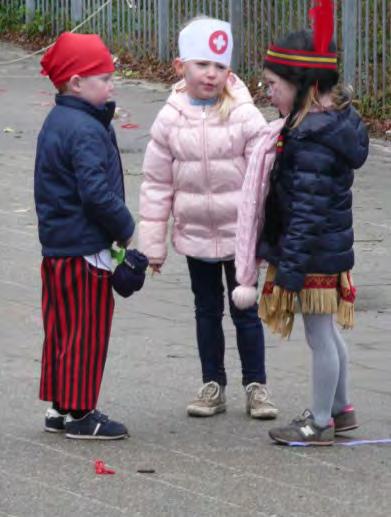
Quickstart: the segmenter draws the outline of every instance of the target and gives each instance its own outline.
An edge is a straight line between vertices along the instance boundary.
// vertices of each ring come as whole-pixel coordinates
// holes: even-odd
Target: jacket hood
[[[317,142],[330,148],[343,157],[351,168],[356,169],[360,168],[366,160],[368,154],[369,140],[367,130],[359,115],[353,107],[350,106],[345,109],[339,111],[335,110],[331,111],[317,112],[309,113],[305,118],[298,128],[294,129],[291,133],[292,138],[300,139],[308,137]]]
[[[167,101],[167,103],[179,111],[185,113],[189,116],[195,116],[198,118],[200,113],[199,106],[194,106],[189,103],[188,95],[183,88],[184,84],[183,80],[177,83],[173,86],[172,91]],[[231,111],[242,105],[247,103],[254,104],[250,93],[247,87],[241,79],[235,74],[231,73],[228,78],[227,82],[228,88],[233,98]]]

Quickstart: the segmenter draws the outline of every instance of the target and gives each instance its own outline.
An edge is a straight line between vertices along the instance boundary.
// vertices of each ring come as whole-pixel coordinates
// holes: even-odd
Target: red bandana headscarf
[[[55,86],[57,87],[65,83],[74,75],[79,75],[83,77],[111,73],[115,72],[115,67],[110,52],[98,35],[94,34],[78,34],[67,32],[63,32],[59,37],[51,48],[46,52],[41,60],[42,69],[40,74],[48,76]]]

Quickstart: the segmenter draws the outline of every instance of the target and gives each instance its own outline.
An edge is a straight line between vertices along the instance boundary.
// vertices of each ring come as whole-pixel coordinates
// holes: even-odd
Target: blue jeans
[[[264,337],[262,324],[258,316],[256,304],[250,308],[240,311],[234,304],[231,297],[233,289],[237,286],[234,261],[221,261],[217,263],[210,263],[187,256],[188,265],[191,281],[191,286],[195,299],[195,311],[198,347],[201,361],[203,379],[204,383],[214,381],[225,387],[227,381],[224,363],[225,341],[222,325],[222,321],[224,310],[224,288],[222,280],[222,271],[224,267],[228,291],[230,313],[236,329],[237,343],[242,366],[242,384],[246,385],[253,382],[266,383]]]

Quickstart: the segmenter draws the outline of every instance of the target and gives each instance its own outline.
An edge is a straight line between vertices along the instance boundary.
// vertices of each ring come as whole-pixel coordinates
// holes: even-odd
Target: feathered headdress
[[[334,4],[333,0],[313,0],[313,5],[308,14],[312,21],[314,50],[312,51],[286,49],[273,45],[270,46],[265,57],[265,61],[296,67],[328,69],[337,70],[337,55],[328,51],[333,36],[334,26]]]

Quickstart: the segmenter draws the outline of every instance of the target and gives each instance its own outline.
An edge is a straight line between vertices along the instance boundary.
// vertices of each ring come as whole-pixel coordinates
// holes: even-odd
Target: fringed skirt
[[[352,328],[354,324],[354,305],[356,293],[350,272],[329,275],[323,274],[310,274],[306,275],[303,289],[299,292],[288,291],[278,286],[274,282],[277,270],[275,266],[269,265],[267,270],[265,282],[259,304],[259,315],[263,322],[270,328],[273,333],[279,333],[283,337],[289,337],[293,327],[296,303],[299,302],[299,306],[303,314],[336,314],[338,323],[344,328]]]

